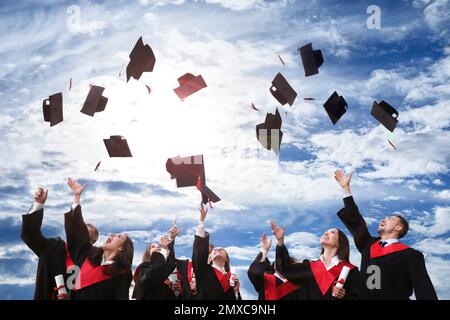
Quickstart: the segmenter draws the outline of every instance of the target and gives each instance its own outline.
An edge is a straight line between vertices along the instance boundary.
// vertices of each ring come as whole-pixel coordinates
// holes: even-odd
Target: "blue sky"
[[[165,159],[178,155],[204,154],[208,185],[223,199],[210,211],[206,226],[212,235],[212,242],[227,248],[242,284],[243,297],[249,299],[257,297],[246,276],[247,267],[259,251],[259,238],[263,231],[270,232],[266,221],[272,219],[287,226],[287,245],[297,258],[316,258],[319,253],[319,235],[330,227],[344,227],[335,217],[342,204],[341,193],[332,176],[336,168],[353,171],[353,193],[374,234],[378,219],[395,212],[403,214],[410,220],[411,230],[404,242],[425,253],[427,267],[441,299],[450,298],[450,203],[449,177],[450,79],[450,2],[446,0],[346,1],[181,0],[101,1],[48,1],[3,1],[0,5],[0,135],[0,299],[31,299],[37,260],[20,239],[21,214],[32,204],[32,190],[41,185],[50,188],[44,222],[44,234],[63,237],[62,215],[70,206],[71,197],[65,181],[69,176],[89,183],[82,202],[86,220],[97,225],[102,235],[99,242],[110,232],[127,232],[135,242],[134,266],[138,265],[146,243],[156,240],[169,229],[174,218],[183,232],[176,245],[177,255],[190,257],[200,197],[195,188],[177,189],[165,169]],[[264,121],[265,112],[274,112],[278,106],[283,119],[283,142],[279,159],[261,149],[255,135],[255,125]],[[124,82],[129,53],[140,36],[153,48],[156,58],[155,72],[144,74],[140,81]],[[322,51],[325,60],[318,75],[305,78],[296,48],[309,42]],[[386,100],[400,112],[399,123],[393,134],[379,124],[369,113],[373,100]],[[270,82],[278,72],[283,73],[299,95],[292,107],[281,107],[269,92]],[[41,108],[43,99],[57,92],[64,93],[64,122],[52,128],[43,122]],[[79,112],[91,83],[106,87],[104,94],[109,100],[105,111],[91,118]],[[208,86],[181,103],[171,90],[178,86],[176,79],[187,72],[202,75]],[[109,159],[101,139],[118,134],[127,138],[134,157],[130,159]],[[350,109],[334,127],[321,105],[335,90],[347,100]],[[368,5],[377,4],[381,10],[381,29],[369,30],[366,25]],[[359,265],[359,253],[352,247],[351,261]],[[253,101],[262,110],[258,112],[249,108]],[[315,101],[303,101],[302,97],[315,97]],[[100,161],[100,172],[94,172],[95,165]],[[388,139],[398,147],[395,151],[388,143]],[[72,91],[68,90],[70,77],[73,81]],[[153,88],[150,96],[144,84]],[[282,56],[286,67],[277,59]]]

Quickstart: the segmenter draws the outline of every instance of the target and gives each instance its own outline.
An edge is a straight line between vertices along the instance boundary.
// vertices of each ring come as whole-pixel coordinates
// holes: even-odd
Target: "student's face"
[[[401,227],[400,219],[396,216],[392,216],[382,219],[378,227],[378,232],[380,235],[385,233],[389,234],[393,232],[394,231],[400,231],[402,226]]]
[[[106,250],[114,252],[120,250],[122,246],[125,242],[127,238],[128,237],[124,234],[110,234],[102,246],[103,250]]]
[[[150,257],[154,252],[160,252],[161,250],[160,244],[157,243],[153,243],[149,245],[148,249],[150,253]]]
[[[321,236],[320,240],[320,244],[323,246],[325,245],[331,247],[338,247],[338,243],[339,239],[338,230],[334,228],[328,230]]]
[[[227,254],[226,253],[225,249],[220,247],[214,247],[216,248],[212,249],[210,254],[211,256],[211,260],[219,260],[226,261]]]

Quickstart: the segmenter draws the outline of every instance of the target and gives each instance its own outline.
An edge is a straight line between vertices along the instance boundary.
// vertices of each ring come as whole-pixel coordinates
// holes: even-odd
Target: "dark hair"
[[[349,243],[348,239],[344,232],[343,233],[340,229],[336,228],[337,231],[338,229],[338,244],[337,255],[340,260],[347,262],[349,262],[349,256],[350,252]],[[322,255],[324,252],[324,248],[322,248],[321,253]]]
[[[397,217],[402,225],[402,229],[400,233],[399,234],[399,239],[403,237],[408,233],[409,229],[409,224],[408,222],[403,216],[399,215],[396,214],[395,217]]]
[[[113,258],[114,264],[109,265],[105,268],[104,273],[111,276],[117,276],[123,273],[124,270],[131,270],[132,265],[132,261],[134,253],[134,246],[132,240],[126,235],[126,239],[121,248],[120,252]],[[87,258],[91,263],[95,267],[100,265],[102,261],[103,253],[104,252],[102,248],[93,246]]]

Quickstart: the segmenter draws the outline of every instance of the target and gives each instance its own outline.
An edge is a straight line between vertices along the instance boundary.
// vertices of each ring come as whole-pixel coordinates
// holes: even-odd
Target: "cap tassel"
[[[197,188],[201,193],[201,177],[198,177],[197,184]],[[208,203],[210,208],[213,208],[210,198],[208,198]]]

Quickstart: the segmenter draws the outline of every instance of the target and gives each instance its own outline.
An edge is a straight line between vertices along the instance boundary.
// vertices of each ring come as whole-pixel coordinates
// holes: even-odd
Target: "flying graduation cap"
[[[195,76],[191,73],[187,73],[176,80],[179,82],[179,87],[174,89],[174,91],[181,100],[183,100],[187,97],[207,86],[204,80],[201,75]]]
[[[379,102],[378,104],[375,100],[372,106],[371,115],[377,119],[382,125],[390,131],[393,132],[396,127],[398,120],[397,119],[399,114],[396,109],[384,101]]]
[[[130,61],[126,68],[127,78],[127,83],[132,76],[135,80],[139,80],[143,73],[144,72],[152,72],[156,61],[153,51],[149,45],[144,45],[143,41],[141,36],[138,40],[129,56],[130,57]]]
[[[108,153],[110,157],[132,157],[131,151],[130,150],[126,139],[121,136],[110,136],[109,140],[108,138],[103,140],[107,149]]]
[[[268,150],[272,149],[277,155],[280,149],[283,133],[281,130],[282,120],[277,108],[275,114],[267,113],[266,115],[265,122],[261,123],[256,126],[256,135],[258,140],[262,145],[262,146]]]
[[[206,204],[209,202],[217,202],[221,200],[213,191],[206,186],[205,173],[203,155],[199,155],[180,158],[182,157],[178,156],[173,158],[169,158],[166,163],[166,169],[171,175],[171,179],[176,179],[177,188],[184,187],[196,186],[202,195],[202,203]]]
[[[313,50],[312,43],[309,43],[297,49],[300,53],[306,77],[309,76],[314,75],[319,73],[319,68],[323,63],[324,61],[321,50]]]
[[[47,99],[43,99],[43,114],[45,122],[50,122],[50,127],[52,127],[63,121],[63,96],[61,92],[52,95]]]
[[[281,105],[285,105],[287,102],[291,107],[294,102],[296,98],[297,94],[296,92],[290,85],[281,73],[278,73],[275,77],[272,82],[272,86],[270,87],[270,91],[271,93]]]
[[[328,114],[329,117],[334,125],[335,125],[347,110],[348,107],[346,102],[344,98],[343,97],[338,95],[336,91],[328,98],[328,99],[323,106]]]
[[[109,99],[101,95],[105,89],[105,88],[100,86],[90,85],[90,90],[82,108],[80,112],[90,116],[93,117],[96,112],[100,112],[104,111],[107,103]]]

